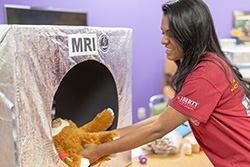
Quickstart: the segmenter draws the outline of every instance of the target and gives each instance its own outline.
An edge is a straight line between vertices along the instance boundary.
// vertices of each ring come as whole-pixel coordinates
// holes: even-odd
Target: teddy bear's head
[[[111,109],[106,109],[101,112],[90,122],[78,128],[73,121],[59,118],[54,119],[52,122],[52,134],[55,147],[60,157],[65,163],[71,167],[89,167],[89,162],[81,156],[77,154],[83,150],[83,144],[99,144],[111,141],[119,135],[113,132],[106,131],[112,124],[114,119],[114,115]],[[107,156],[103,157],[92,165],[96,164],[103,161],[111,159]]]

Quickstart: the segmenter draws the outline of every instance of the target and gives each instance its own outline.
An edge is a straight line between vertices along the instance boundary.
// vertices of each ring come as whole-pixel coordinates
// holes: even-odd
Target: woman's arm
[[[153,116],[147,119],[141,121],[137,123],[133,124],[132,125],[117,129],[112,130],[112,132],[115,132],[119,134],[120,136],[121,137],[127,134],[132,131],[137,130],[137,129],[146,125],[149,125],[153,123],[158,119],[159,115],[155,115],[157,116]]]
[[[160,115],[149,119],[131,126],[117,130],[118,134],[120,131],[122,134],[120,138],[116,140],[110,142],[95,146],[91,145],[85,145],[83,151],[79,154],[84,156],[84,157],[89,159],[91,163],[106,155],[108,155],[129,150],[133,149],[142,145],[150,142],[162,137],[189,119],[189,117],[179,112],[172,108],[173,107],[168,106]]]

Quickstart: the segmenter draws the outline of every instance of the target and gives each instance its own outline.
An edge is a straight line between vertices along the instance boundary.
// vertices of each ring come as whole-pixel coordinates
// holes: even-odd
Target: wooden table
[[[138,157],[136,157],[132,158],[132,164],[127,167],[213,167],[212,163],[211,163],[207,157],[204,152],[193,153],[190,155],[185,155],[184,152],[183,148],[181,147],[179,153],[172,155],[164,156],[156,154],[148,154],[146,155],[147,159],[147,163],[145,164],[141,164],[138,159]],[[187,138],[188,136],[192,136],[192,133],[191,133],[182,139],[181,146],[184,144],[184,143],[188,142]]]

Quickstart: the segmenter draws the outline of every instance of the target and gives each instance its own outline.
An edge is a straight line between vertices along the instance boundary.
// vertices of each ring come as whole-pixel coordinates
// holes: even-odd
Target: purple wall
[[[133,29],[133,77],[132,81],[133,85],[133,122],[138,122],[137,113],[137,109],[144,106],[147,110],[147,116],[149,116],[148,102],[150,97],[161,92],[161,81],[163,72],[163,62],[165,54],[164,47],[160,45],[161,35],[160,25],[162,12],[161,11],[161,5],[167,0],[135,0],[121,0],[117,1],[113,0],[84,0],[86,1],[78,0],[67,0],[57,1],[45,0],[41,1],[35,0],[1,0],[0,5],[0,24],[4,24],[3,7],[4,4],[31,5],[31,6],[48,7],[66,9],[80,11],[88,13],[88,26],[115,27],[127,27]],[[219,37],[222,38],[230,37],[230,33],[233,23],[233,10],[249,10],[250,2],[249,0],[228,1],[229,0],[204,0],[208,5],[213,15],[216,28]]]

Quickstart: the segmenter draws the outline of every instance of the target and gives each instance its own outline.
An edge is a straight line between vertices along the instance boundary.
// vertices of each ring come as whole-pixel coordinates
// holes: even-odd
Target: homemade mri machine
[[[128,28],[112,28],[68,26],[0,25],[0,32],[0,131],[1,135],[0,142],[0,150],[1,154],[0,158],[1,166],[15,167],[17,166],[22,167],[32,166],[43,167],[64,166],[55,151],[51,133],[51,119],[53,116],[66,118],[72,120],[79,126],[84,124],[93,119],[95,115],[105,108],[113,108],[115,115],[115,120],[111,129],[128,125],[132,123],[132,97],[131,93],[132,53],[132,30]],[[130,151],[116,154],[116,158],[101,164],[101,166],[127,166],[131,161]]]

